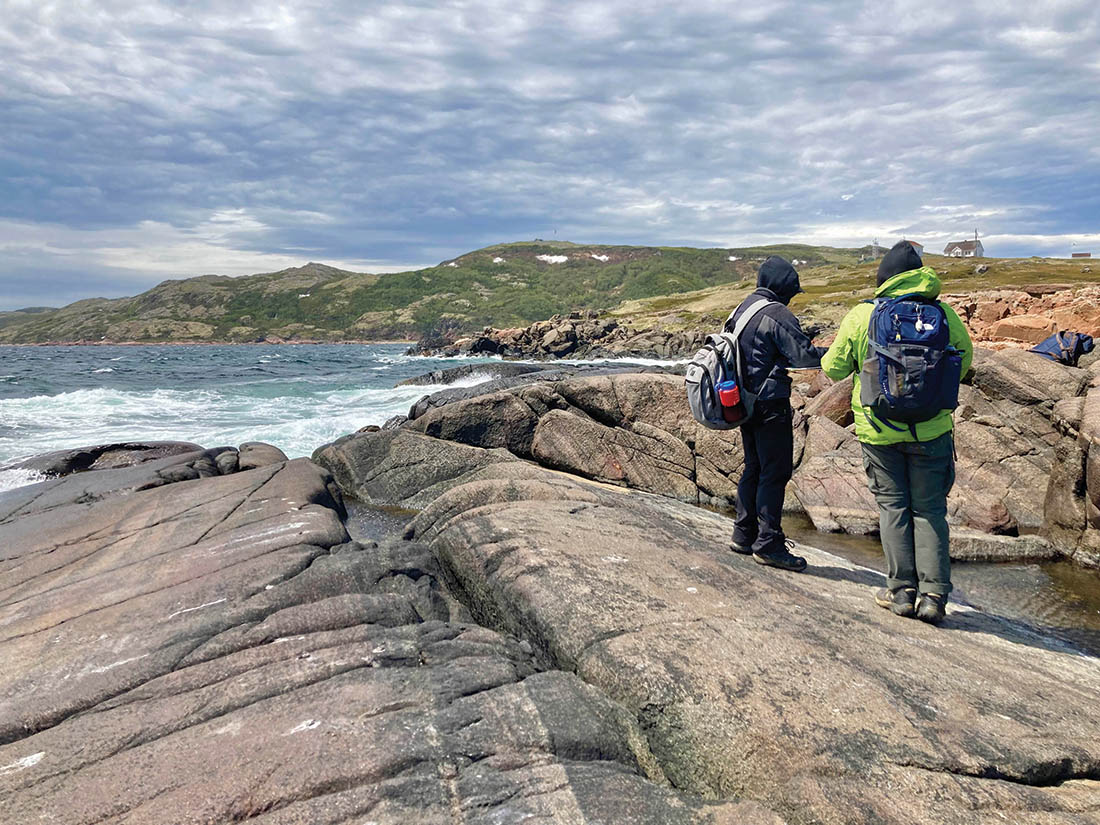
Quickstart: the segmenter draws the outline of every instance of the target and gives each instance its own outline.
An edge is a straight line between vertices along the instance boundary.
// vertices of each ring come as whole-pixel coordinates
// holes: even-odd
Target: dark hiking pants
[[[791,405],[788,399],[756,402],[752,419],[741,427],[744,452],[744,468],[737,490],[737,517],[733,538],[735,543],[759,553],[770,554],[783,550],[784,535],[781,526],[785,488],[793,473],[793,437]]]
[[[879,509],[881,541],[886,560],[888,588],[913,587],[924,593],[946,595],[951,591],[949,545],[949,529],[947,523],[947,496],[955,480],[953,433],[948,433],[929,442],[901,443],[887,446],[862,444],[864,467]]]

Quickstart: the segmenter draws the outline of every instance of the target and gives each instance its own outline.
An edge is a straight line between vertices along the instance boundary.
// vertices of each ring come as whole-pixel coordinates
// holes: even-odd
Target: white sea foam
[[[410,375],[462,364],[499,362],[498,358],[473,356],[451,359],[433,359],[406,355],[399,344],[359,349],[204,350],[191,352],[187,348],[127,352],[117,357],[129,362],[126,369],[94,375],[107,359],[74,347],[49,366],[53,352],[32,352],[42,368],[18,373],[18,382],[41,388],[31,397],[0,397],[0,492],[43,481],[41,473],[3,468],[14,459],[61,449],[123,441],[175,440],[196,442],[207,447],[235,446],[249,440],[274,443],[292,457],[308,456],[318,447],[368,425],[380,425],[395,415],[404,414],[423,396],[439,390],[473,386],[495,378],[491,370],[477,371],[447,385],[413,385],[394,387],[394,383]],[[672,364],[651,358],[564,361],[571,364]],[[63,391],[65,380],[79,387],[116,381],[116,385]]]
[[[665,366],[669,367],[690,363],[690,358],[672,360],[666,359],[656,359],[626,356],[628,357],[596,359],[561,359],[555,363],[574,365],[598,365],[602,366],[611,365]]]
[[[92,444],[140,440],[189,440],[208,447],[235,446],[246,441],[264,441],[278,446],[291,457],[309,456],[316,448],[367,425],[380,425],[395,415],[406,414],[413,403],[425,395],[445,388],[437,385],[368,388],[357,386],[334,389],[313,385],[320,380],[310,375],[290,379],[262,381],[227,389],[126,391],[106,388],[80,390],[56,395],[0,400],[0,462],[34,454]],[[13,489],[42,479],[25,471],[0,472],[0,489]],[[447,387],[472,386],[492,378],[487,373],[468,376]],[[239,391],[262,384],[279,393],[271,398]]]
[[[357,390],[300,396],[258,398],[209,390],[132,392],[104,389],[76,391],[55,396],[0,400],[0,417],[18,436],[0,435],[0,458],[15,454],[32,454],[88,444],[127,440],[189,440],[209,446],[233,445],[252,440],[272,442],[293,457],[308,455],[319,445],[369,424],[380,424],[393,415],[404,412],[426,389],[418,387],[398,390]],[[52,426],[44,429],[39,423],[48,415]]]
[[[0,492],[14,489],[36,483],[47,478],[44,474],[32,470],[16,469],[0,469]]]

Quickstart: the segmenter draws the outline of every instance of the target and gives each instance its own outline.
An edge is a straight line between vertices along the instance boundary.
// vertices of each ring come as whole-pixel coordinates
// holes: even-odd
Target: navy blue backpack
[[[1060,363],[1076,367],[1081,357],[1094,349],[1094,343],[1091,335],[1069,331],[1065,332],[1057,332],[1028,351],[1037,353]]]
[[[905,423],[916,438],[914,424],[932,419],[942,411],[957,408],[962,358],[961,353],[950,344],[950,333],[946,312],[938,301],[917,295],[875,299],[868,330],[869,346],[860,376],[861,386],[860,402],[885,426],[900,431],[890,420]],[[868,418],[873,428],[878,429],[873,418]]]

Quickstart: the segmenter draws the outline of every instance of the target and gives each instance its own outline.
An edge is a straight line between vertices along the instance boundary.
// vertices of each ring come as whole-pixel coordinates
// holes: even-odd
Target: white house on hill
[[[964,241],[954,241],[949,243],[944,249],[943,255],[954,257],[984,257],[984,249],[980,240],[966,240]]]

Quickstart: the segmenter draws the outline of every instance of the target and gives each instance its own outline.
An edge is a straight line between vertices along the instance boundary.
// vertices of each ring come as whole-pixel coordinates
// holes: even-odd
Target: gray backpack
[[[723,332],[706,336],[704,345],[695,355],[685,371],[685,384],[689,406],[696,421],[707,428],[719,430],[736,429],[751,417],[756,396],[746,391],[740,377],[742,370],[741,357],[737,342],[751,318],[765,307],[776,302],[761,299],[749,307],[739,319],[732,333]],[[736,377],[740,386],[741,398],[748,414],[734,424],[726,420],[717,390],[718,384],[725,380]]]

